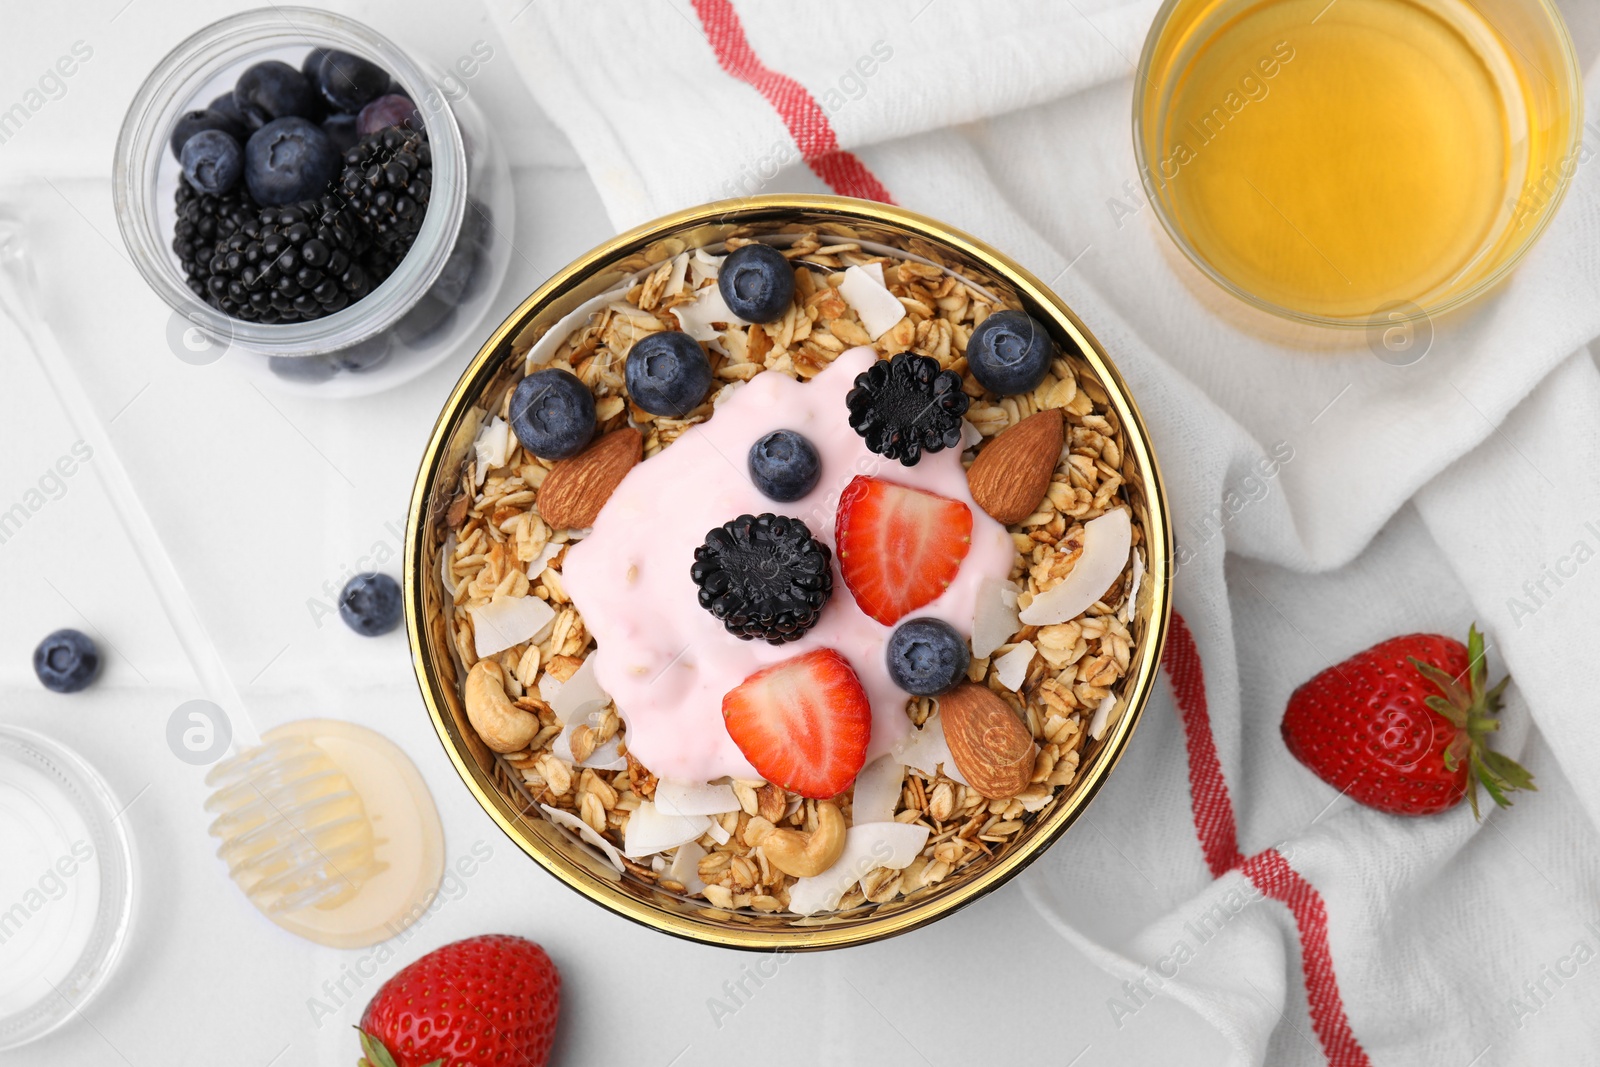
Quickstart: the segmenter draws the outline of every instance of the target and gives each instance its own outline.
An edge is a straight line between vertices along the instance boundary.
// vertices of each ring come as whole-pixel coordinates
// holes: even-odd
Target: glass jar
[[[1582,160],[1582,71],[1555,0],[1175,0],[1165,0],[1149,32],[1134,84],[1133,135],[1137,166],[1155,216],[1193,267],[1250,307],[1313,329],[1342,326],[1377,339],[1463,305],[1499,285],[1544,232]]]
[[[513,210],[510,171],[462,77],[443,75],[360,23],[324,11],[283,6],[250,11],[213,23],[183,41],[158,64],[135,95],[118,138],[114,171],[114,198],[118,223],[135,265],[155,291],[175,310],[167,335],[176,357],[192,364],[211,363],[225,355],[246,362],[250,371],[286,390],[328,397],[364,395],[411,380],[455,351],[470,355],[479,323],[503,280],[510,257]],[[298,69],[306,53],[317,46],[361,55],[383,68],[418,107],[432,154],[432,195],[415,242],[393,273],[367,296],[330,315],[306,323],[268,324],[238,320],[208,305],[189,288],[172,242],[176,219],[175,194],[181,169],[168,144],[177,118],[231,90],[239,74],[254,63],[277,58]]]

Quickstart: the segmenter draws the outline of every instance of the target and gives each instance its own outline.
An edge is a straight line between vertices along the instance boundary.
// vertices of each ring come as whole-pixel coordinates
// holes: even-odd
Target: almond
[[[642,456],[643,436],[630,426],[605,434],[579,454],[557,462],[550,471],[539,491],[536,504],[540,517],[553,529],[579,529],[591,526],[617,485]]]
[[[997,521],[1007,525],[1018,523],[1036,510],[1044,497],[1059,459],[1064,437],[1064,423],[1061,408],[1047,408],[1025,419],[1001,433],[981,449],[968,471],[969,490],[975,502]]]
[[[1036,757],[1035,746],[1026,725],[1003,698],[986,687],[971,683],[965,683],[937,698],[946,741],[959,771],[974,790],[988,799],[1005,799],[1015,796],[1029,785]]]

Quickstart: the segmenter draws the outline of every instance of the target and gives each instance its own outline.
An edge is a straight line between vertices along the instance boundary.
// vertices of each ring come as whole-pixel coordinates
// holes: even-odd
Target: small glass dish
[[[365,25],[327,12],[291,6],[248,11],[206,26],[173,49],[148,76],[131,103],[115,148],[114,199],[119,226],[136,267],[159,296],[174,309],[174,328],[167,331],[177,357],[191,363],[210,363],[232,349],[260,376],[285,389],[329,398],[365,395],[409,381],[456,351],[466,352],[505,275],[510,256],[513,201],[508,164],[460,78],[441,76]],[[432,152],[433,192],[419,235],[399,266],[370,294],[338,312],[312,321],[287,324],[252,323],[235,319],[208,305],[189,289],[172,242],[176,212],[173,199],[181,170],[168,142],[177,118],[229,90],[246,66],[276,58],[298,69],[305,54],[316,46],[362,55],[385,69],[419,108]]]
[[[0,1050],[13,1049],[41,1038],[74,1017],[102,989],[117,964],[125,944],[133,907],[134,858],[120,806],[100,775],[77,754],[38,733],[0,725],[0,851],[6,859],[0,867]]]

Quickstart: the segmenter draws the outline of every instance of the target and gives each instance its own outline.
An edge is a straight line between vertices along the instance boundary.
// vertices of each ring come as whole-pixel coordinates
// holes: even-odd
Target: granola
[[[1007,528],[1016,551],[1011,571],[1020,610],[1068,577],[1083,550],[1085,523],[1128,505],[1122,485],[1123,430],[1104,390],[1061,354],[1033,391],[996,400],[969,374],[964,353],[973,330],[999,307],[992,296],[934,265],[875,253],[855,242],[812,231],[780,250],[797,269],[795,298],[780,318],[764,325],[721,325],[706,345],[716,385],[701,405],[682,419],[653,416],[628,400],[623,367],[630,347],[648,334],[680,328],[680,315],[715,279],[719,258],[697,249],[656,264],[622,264],[636,279],[552,347],[519,337],[512,350],[530,372],[544,365],[569,369],[594,393],[598,435],[630,425],[641,431],[646,459],[672,444],[686,429],[710,417],[738,385],[767,369],[802,381],[812,378],[848,349],[869,344],[883,359],[910,350],[962,375],[973,439],[963,442],[965,466],[997,435],[1042,409],[1059,407],[1065,415],[1065,444],[1038,510]],[[448,511],[443,579],[450,600],[455,652],[467,669],[478,663],[477,613],[507,601],[533,597],[547,606],[551,617],[538,638],[494,653],[511,706],[538,718],[528,745],[498,757],[532,813],[542,809],[593,844],[604,841],[607,859],[625,875],[721,909],[786,912],[796,879],[771,864],[760,842],[778,828],[816,832],[821,804],[836,803],[849,821],[853,791],[819,803],[758,780],[730,782],[738,809],[712,816],[702,837],[639,862],[621,855],[629,818],[653,797],[659,781],[627,751],[626,726],[609,701],[568,727],[551,704],[580,671],[596,644],[563,586],[566,549],[585,532],[551,528],[539,515],[538,494],[554,463],[527,453],[508,432],[463,469],[457,497]],[[1074,619],[1048,625],[1022,625],[987,656],[972,658],[967,677],[997,693],[1021,717],[1038,748],[1028,786],[1012,797],[987,800],[944,765],[931,772],[906,766],[893,820],[927,828],[926,842],[908,866],[870,868],[838,901],[839,910],[885,901],[940,882],[1019,835],[1075,780],[1087,735],[1112,710],[1117,685],[1129,670],[1133,641],[1129,626],[1144,547],[1135,522],[1132,560],[1101,598]],[[845,267],[874,265],[907,314],[875,341],[839,288]],[[938,697],[909,698],[905,714],[920,729],[937,713]],[[508,420],[509,391],[495,415]],[[728,252],[749,242],[730,239]]]

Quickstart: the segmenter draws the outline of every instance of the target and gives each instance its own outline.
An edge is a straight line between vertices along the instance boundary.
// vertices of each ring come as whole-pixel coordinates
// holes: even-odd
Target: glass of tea
[[[1165,0],[1144,47],[1134,97],[1134,147],[1146,191],[1170,237],[1202,272],[1255,306],[1307,324],[1358,327],[1443,312],[1495,286],[1530,247],[1552,218],[1575,171],[1589,160],[1582,142],[1580,72],[1565,25],[1551,0]]]

